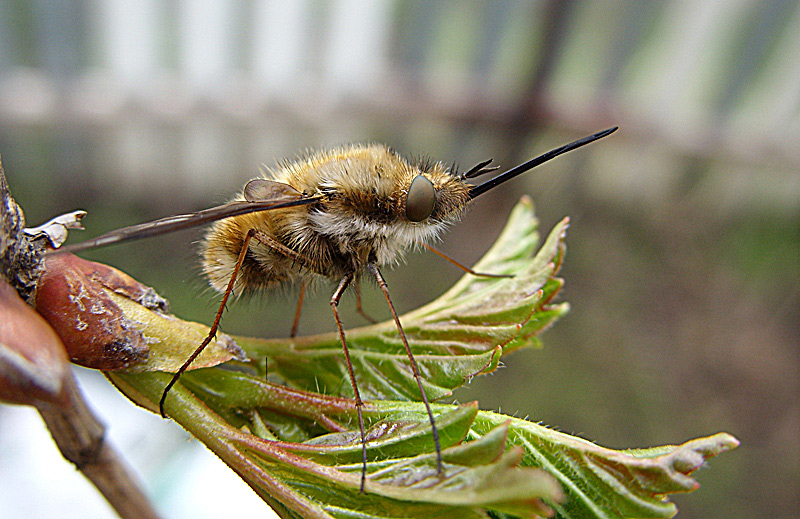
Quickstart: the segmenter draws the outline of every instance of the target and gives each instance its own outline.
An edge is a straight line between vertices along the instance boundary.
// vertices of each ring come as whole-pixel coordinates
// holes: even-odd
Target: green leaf
[[[333,334],[290,340],[237,339],[251,360],[194,370],[183,375],[166,399],[166,412],[234,469],[282,517],[351,518],[454,517],[458,518],[537,517],[553,513],[562,518],[670,517],[677,511],[667,495],[697,489],[697,482],[689,476],[708,458],[736,447],[738,440],[724,433],[678,445],[644,450],[617,451],[519,419],[477,409],[477,405],[432,405],[442,446],[443,472],[438,472],[431,429],[424,405],[412,401],[418,394],[391,322],[348,331],[354,364],[362,393],[371,395],[362,408],[367,431],[366,494],[359,491],[362,465],[356,406],[348,396],[347,374],[342,366],[339,339]],[[486,272],[513,273],[514,278],[463,278],[448,292],[430,304],[401,317],[419,360],[430,395],[442,396],[475,374],[494,369],[501,353],[537,343],[536,335],[566,311],[566,304],[551,304],[562,283],[554,277],[563,259],[565,221],[556,226],[532,259],[538,240],[531,204],[524,199],[516,208],[502,236],[475,269]],[[170,375],[154,372],[114,372],[106,375],[129,399],[153,411]],[[268,382],[257,366],[263,364],[264,354],[295,389]],[[145,328],[155,347],[176,348],[155,319]],[[330,394],[308,391],[319,387]]]
[[[159,371],[176,372],[207,335],[208,327],[200,323],[183,321],[171,315],[155,312],[127,297],[106,289],[107,295],[123,310],[124,314],[135,327],[142,332],[146,341],[152,346],[147,359],[130,367],[126,371]],[[219,333],[207,346],[191,365],[191,369],[215,366],[234,359],[244,359],[244,354],[229,335]]]
[[[438,475],[426,411],[421,403],[381,401],[364,404],[369,438],[367,495],[358,493],[361,465],[355,406],[351,400],[298,391],[263,381],[254,376],[211,367],[186,374],[167,399],[169,415],[207,445],[275,507],[285,507],[302,517],[485,517],[486,510],[512,517],[547,516],[548,505],[564,518],[672,517],[676,507],[666,499],[666,494],[695,490],[698,483],[688,476],[703,465],[707,458],[734,448],[739,442],[725,433],[675,446],[628,452],[613,451],[524,420],[476,409],[475,404],[458,406],[437,404],[433,408],[441,433],[445,474]],[[158,373],[134,374],[116,372],[106,374],[129,398],[146,407],[154,407],[169,377]],[[268,440],[250,433],[277,413],[296,422],[309,436],[303,443],[290,443],[276,434]]]
[[[370,444],[366,494],[359,492],[361,468],[360,445],[355,406],[351,400],[297,391],[262,381],[249,375],[213,368],[193,371],[174,387],[167,401],[168,414],[215,452],[276,509],[290,511],[298,517],[487,517],[486,511],[513,512],[527,517],[547,515],[549,509],[542,500],[557,501],[562,493],[552,477],[539,469],[521,466],[522,449],[506,449],[507,424],[501,424],[484,435],[463,443],[478,412],[474,404],[455,406],[437,405],[435,411],[442,439],[443,473],[439,475],[426,412],[422,404],[405,402],[378,402],[364,406]],[[260,410],[281,412],[302,422],[318,421],[318,425],[336,432],[302,443],[266,440],[250,433],[247,423]],[[119,389],[137,403],[148,408],[154,407],[168,378],[165,374],[116,372],[106,374]],[[240,384],[246,385],[219,415],[210,409],[222,407],[219,391]],[[238,417],[233,423],[224,420],[223,415]],[[345,423],[356,429],[344,429]]]
[[[575,518],[672,517],[677,511],[674,505],[665,498],[667,494],[696,490],[700,485],[689,475],[703,466],[706,459],[735,448],[740,443],[729,434],[723,433],[690,441],[678,446],[664,446],[652,449],[628,451],[617,451],[601,447],[582,439],[552,430],[540,425],[511,417],[509,428],[509,444],[520,446],[526,451],[524,466],[542,468],[557,479],[569,496],[564,502],[553,504],[559,518]],[[507,416],[489,412],[480,412],[473,426],[474,434],[484,434],[508,420]]]
[[[565,250],[564,239],[568,221],[564,220],[555,227],[537,254],[533,256],[539,241],[532,203],[527,197],[517,205],[498,241],[475,267],[476,271],[513,276],[506,278],[490,278],[465,275],[446,293],[428,305],[406,314],[400,318],[421,373],[427,396],[433,400],[448,396],[472,377],[495,370],[502,354],[527,346],[539,346],[535,336],[567,312],[568,304],[550,304],[563,283],[555,277]],[[236,337],[236,341],[256,364],[268,357],[270,373],[278,372],[291,386],[345,396],[353,396],[339,338],[335,332],[314,336],[291,339],[255,339]],[[419,400],[419,391],[412,376],[407,357],[394,322],[387,322],[347,331],[348,345],[360,392],[365,399]]]

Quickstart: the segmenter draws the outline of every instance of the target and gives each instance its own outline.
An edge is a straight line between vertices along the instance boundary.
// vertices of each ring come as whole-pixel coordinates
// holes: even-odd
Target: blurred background
[[[616,124],[622,128],[614,136],[553,161],[479,199],[465,219],[447,235],[439,248],[470,265],[492,244],[514,204],[523,193],[534,197],[544,234],[563,216],[571,216],[562,298],[572,304],[571,313],[543,336],[544,350],[522,351],[504,359],[504,368],[459,391],[457,399],[535,420],[615,449],[676,443],[726,430],[743,444],[699,473],[700,491],[675,498],[682,518],[796,518],[800,503],[800,101],[800,5],[794,1],[698,0],[693,2],[435,1],[0,0],[0,153],[13,192],[32,226],[76,207],[89,210],[81,240],[120,226],[223,203],[265,164],[316,148],[361,141],[383,141],[409,156],[425,155],[467,168],[489,157],[508,167],[558,145]],[[210,517],[266,510],[249,489],[175,425],[129,405],[98,373],[77,369],[86,394],[109,427],[110,438],[130,459],[167,517]],[[0,517],[114,517],[100,497],[58,453],[34,410],[0,406]],[[202,231],[188,232],[93,252],[84,256],[111,263],[157,289],[182,317],[209,323],[218,303],[199,276],[195,248]],[[435,298],[462,274],[432,254],[417,254],[386,277],[396,303],[404,311]],[[290,292],[230,305],[222,329],[238,335],[287,336],[295,302]],[[301,334],[333,330],[325,288],[304,307]],[[389,317],[377,294],[367,294],[369,313]],[[364,324],[344,302],[346,325]]]

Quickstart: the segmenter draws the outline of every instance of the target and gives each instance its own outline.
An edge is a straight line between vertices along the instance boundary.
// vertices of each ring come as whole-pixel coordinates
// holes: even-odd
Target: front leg
[[[173,376],[163,391],[159,404],[160,413],[162,417],[166,417],[165,408],[165,401],[170,390],[195,359],[197,358],[216,335],[220,321],[228,300],[233,291],[236,279],[246,256],[251,239],[260,231],[251,228],[244,237],[237,261],[233,270],[229,281],[225,290],[219,307],[212,325],[207,335],[198,347]]]
[[[330,301],[330,303],[341,342],[350,379],[354,394],[354,398],[358,417],[362,449],[362,467],[360,487],[361,494],[365,492],[366,469],[367,458],[366,441],[364,422],[362,410],[363,402],[361,399],[345,335],[345,331],[338,312],[338,305],[344,292],[354,279],[354,273],[347,273],[341,280]]]
[[[165,408],[165,401],[170,390],[178,380],[216,335],[222,315],[235,285],[236,279],[241,269],[249,249],[251,240],[255,239],[278,253],[291,259],[303,267],[315,272],[312,262],[308,258],[286,246],[267,234],[257,229],[250,229],[244,236],[237,260],[225,290],[219,307],[212,325],[206,337],[198,347],[173,376],[163,391],[159,404],[159,409],[162,417],[166,417]],[[295,319],[300,319],[298,314]]]

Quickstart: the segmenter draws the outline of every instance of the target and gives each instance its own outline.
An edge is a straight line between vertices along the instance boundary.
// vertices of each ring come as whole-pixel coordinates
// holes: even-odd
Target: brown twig
[[[66,406],[51,404],[40,404],[37,408],[63,456],[72,463],[92,482],[122,519],[156,519],[160,517],[152,506],[135,477],[127,467],[123,459],[111,445],[105,441],[105,427],[97,419],[88,407],[73,376],[69,376],[69,400]]]
[[[31,398],[32,403],[38,410],[63,456],[74,464],[95,486],[123,519],[155,519],[159,517],[142,490],[141,486],[120,455],[105,440],[105,428],[97,419],[86,404],[71,371],[67,368],[64,376],[57,381],[64,385],[63,392],[64,398],[54,394],[51,401]],[[23,212],[12,198],[0,163],[0,265],[2,269],[2,278],[15,288],[22,297],[32,299],[42,268],[41,258],[45,244],[35,242],[42,239],[22,232],[25,224]],[[20,387],[36,387],[37,380],[21,380]],[[63,348],[60,342],[56,339],[57,347]],[[48,326],[42,321],[41,326]]]

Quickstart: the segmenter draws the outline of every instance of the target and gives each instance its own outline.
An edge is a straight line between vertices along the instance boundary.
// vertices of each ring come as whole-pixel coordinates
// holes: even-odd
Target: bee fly
[[[276,171],[264,171],[264,177],[249,181],[241,194],[228,204],[189,214],[175,216],[110,232],[93,240],[62,248],[61,252],[73,252],[104,245],[152,236],[214,221],[202,245],[203,270],[213,288],[224,294],[208,335],[167,384],[160,401],[160,412],[164,416],[164,403],[170,389],[216,334],[223,311],[231,294],[273,288],[289,283],[297,283],[302,287],[292,335],[296,330],[305,285],[322,277],[338,283],[330,301],[342,346],[357,409],[362,448],[361,490],[364,491],[367,458],[362,403],[351,361],[344,330],[338,311],[339,301],[347,288],[353,284],[359,297],[358,281],[365,272],[374,278],[383,294],[403,344],[429,418],[437,457],[438,471],[442,473],[442,461],[437,428],[415,361],[379,267],[398,263],[409,248],[424,246],[472,274],[481,275],[448,258],[428,245],[450,223],[458,220],[471,200],[499,185],[553,158],[602,138],[616,131],[614,127],[557,148],[508,170],[479,185],[470,185],[469,180],[495,170],[487,160],[460,174],[439,163],[412,164],[384,145],[357,145],[314,154],[297,162],[285,164]]]

